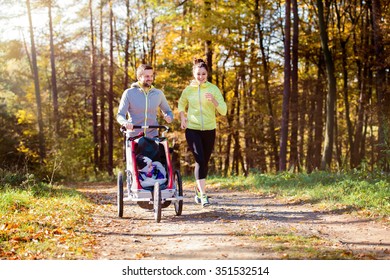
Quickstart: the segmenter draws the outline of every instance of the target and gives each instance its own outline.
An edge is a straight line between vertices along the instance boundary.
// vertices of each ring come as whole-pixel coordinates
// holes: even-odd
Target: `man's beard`
[[[145,82],[141,85],[144,87],[151,87],[152,81],[148,82]]]

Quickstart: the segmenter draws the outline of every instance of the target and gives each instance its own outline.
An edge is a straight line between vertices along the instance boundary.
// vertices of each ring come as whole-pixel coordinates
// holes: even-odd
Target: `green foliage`
[[[17,121],[15,117],[9,111],[10,107],[6,104],[12,104],[12,102],[14,95],[8,92],[4,93],[0,91],[0,154],[0,167],[5,166],[16,165],[21,154],[17,149],[18,141],[17,139],[19,130],[17,125]],[[12,124],[12,126],[9,125]]]

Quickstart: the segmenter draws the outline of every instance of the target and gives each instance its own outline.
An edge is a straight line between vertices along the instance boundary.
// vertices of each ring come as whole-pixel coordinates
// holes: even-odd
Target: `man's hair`
[[[143,74],[144,70],[153,70],[153,67],[147,64],[141,64],[137,69],[136,73],[137,75],[137,79],[139,80],[141,75]]]

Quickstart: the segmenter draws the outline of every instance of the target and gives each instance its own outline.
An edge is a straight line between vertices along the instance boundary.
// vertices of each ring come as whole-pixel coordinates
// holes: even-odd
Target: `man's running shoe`
[[[206,207],[210,205],[210,203],[207,195],[206,194],[202,194],[204,195],[201,197],[201,202],[203,207]]]
[[[201,196],[199,191],[196,185],[194,189],[195,191],[195,198],[194,196],[195,203],[200,204],[201,202]]]

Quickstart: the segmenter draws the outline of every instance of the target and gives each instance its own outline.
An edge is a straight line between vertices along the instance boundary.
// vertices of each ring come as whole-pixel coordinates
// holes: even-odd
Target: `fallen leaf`
[[[141,259],[146,257],[150,257],[150,254],[146,252],[139,252],[141,253],[136,253],[135,256],[136,259]]]

